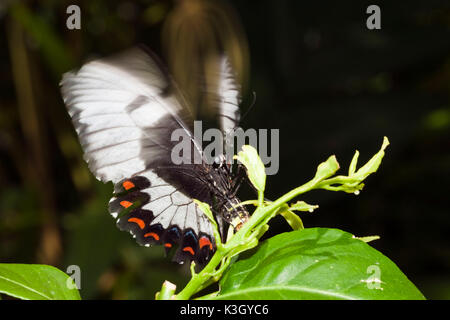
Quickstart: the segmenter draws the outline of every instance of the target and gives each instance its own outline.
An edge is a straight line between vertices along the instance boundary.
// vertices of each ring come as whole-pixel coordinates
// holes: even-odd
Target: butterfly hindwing
[[[115,187],[115,196],[111,200],[109,206],[110,213],[116,218],[118,227],[122,230],[129,231],[136,239],[139,244],[148,246],[152,244],[162,244],[168,251],[178,246],[174,259],[179,262],[186,260],[195,260],[201,263],[206,261],[215,250],[215,243],[211,236],[212,232],[211,224],[195,203],[187,196],[159,177],[151,169],[139,175],[119,182]]]

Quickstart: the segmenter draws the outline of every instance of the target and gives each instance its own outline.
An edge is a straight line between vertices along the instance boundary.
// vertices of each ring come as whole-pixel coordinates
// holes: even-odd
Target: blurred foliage
[[[314,214],[303,217],[305,227],[328,227],[339,228],[360,236],[378,234],[382,238],[371,244],[396,262],[427,298],[450,299],[450,216],[448,206],[448,180],[450,170],[450,4],[446,1],[378,2],[382,13],[382,29],[372,31],[365,28],[366,8],[371,3],[364,1],[262,1],[226,1],[237,12],[228,19],[239,19],[249,56],[248,92],[256,92],[255,106],[243,121],[242,128],[280,128],[280,172],[267,178],[266,197],[274,198],[307,180],[314,174],[315,165],[334,152],[343,163],[350,162],[355,148],[367,156],[377,149],[381,137],[389,136],[391,147],[378,173],[367,181],[365,190],[358,196],[316,191],[301,200],[321,204]],[[112,192],[112,184],[104,185],[93,178],[83,160],[80,146],[60,96],[58,84],[62,73],[93,57],[110,54],[139,43],[145,43],[167,61],[169,54],[162,49],[162,34],[169,16],[178,10],[185,1],[142,0],[78,1],[0,1],[0,261],[19,263],[50,263],[63,270],[74,263],[82,268],[82,298],[151,299],[166,278],[181,288],[188,281],[189,271],[164,259],[163,249],[139,247],[127,233],[120,232],[107,212],[107,204]],[[72,4],[81,6],[82,30],[68,30],[66,7]],[[281,218],[269,230],[269,236],[289,229]],[[252,102],[253,96],[247,93],[242,106],[244,114]],[[242,199],[255,198],[245,190]],[[240,63],[247,64],[245,56]]]

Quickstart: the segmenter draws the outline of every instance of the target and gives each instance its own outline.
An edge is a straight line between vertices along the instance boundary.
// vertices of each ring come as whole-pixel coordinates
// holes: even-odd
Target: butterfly
[[[193,134],[194,110],[186,101],[167,70],[153,53],[141,48],[133,48],[112,56],[91,61],[83,65],[79,70],[65,73],[61,81],[61,93],[84,152],[84,157],[92,173],[104,183],[111,181],[114,185],[114,192],[109,204],[109,211],[121,230],[130,232],[139,245],[149,246],[155,244],[163,245],[167,253],[174,249],[173,259],[177,262],[193,261],[202,266],[211,258],[217,247],[213,234],[212,223],[192,199],[209,203],[223,236],[228,225],[237,228],[247,221],[249,214],[236,195],[244,175],[240,163],[235,171],[223,155],[219,155],[212,164],[206,159],[201,143]],[[216,103],[212,109],[223,133],[236,129],[239,121],[240,90],[227,55],[223,55],[217,60],[215,84],[206,94],[213,96]],[[184,161],[180,164],[174,164],[171,157],[176,141],[171,141],[171,133],[177,129],[191,146],[191,154],[182,154],[183,160],[202,159],[198,162]]]

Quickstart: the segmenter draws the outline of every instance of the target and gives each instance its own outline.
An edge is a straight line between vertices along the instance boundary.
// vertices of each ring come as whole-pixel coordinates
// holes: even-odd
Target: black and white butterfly
[[[201,144],[193,135],[194,111],[186,102],[167,72],[153,55],[139,48],[134,48],[111,57],[92,61],[83,65],[79,71],[65,73],[61,82],[63,98],[84,151],[84,157],[94,175],[101,181],[114,183],[114,194],[109,203],[109,211],[116,220],[119,228],[130,232],[140,245],[163,244],[167,250],[176,249],[174,260],[180,263],[191,259],[202,265],[210,259],[216,248],[211,223],[203,212],[198,208],[193,199],[205,202],[211,206],[222,233],[229,224],[238,227],[248,219],[248,214],[236,196],[241,180],[221,155],[216,163],[208,164],[202,150]],[[223,132],[228,132],[237,126],[239,119],[240,90],[227,57],[223,55],[218,59],[216,85],[206,93],[216,95],[214,110]],[[176,129],[180,129],[191,144],[192,154],[183,157],[199,156],[202,161],[198,164],[190,163],[175,165],[171,160],[171,152],[176,142],[171,141],[171,133]]]

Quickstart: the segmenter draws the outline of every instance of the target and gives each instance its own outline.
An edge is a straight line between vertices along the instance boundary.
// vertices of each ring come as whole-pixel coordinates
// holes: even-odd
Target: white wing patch
[[[165,214],[160,214],[152,221],[152,225],[158,224],[158,223],[162,225],[162,227],[166,229],[170,224],[176,212],[179,208],[175,206],[171,206],[165,210],[164,213]]]
[[[171,197],[172,203],[178,206],[186,205],[192,202],[192,200],[180,192],[176,192],[171,195]]]
[[[114,183],[146,169],[146,159],[151,159],[168,152],[167,147],[156,141],[155,134],[152,130],[162,118],[172,117],[180,127],[187,128],[183,122],[182,118],[186,118],[186,111],[178,101],[174,95],[163,95],[162,92],[169,86],[167,77],[147,54],[139,49],[133,49],[114,57],[90,62],[86,64],[77,72],[67,72],[61,81],[63,98],[76,130],[85,153],[84,157],[89,164],[90,169],[98,179],[104,182],[112,181]]]

